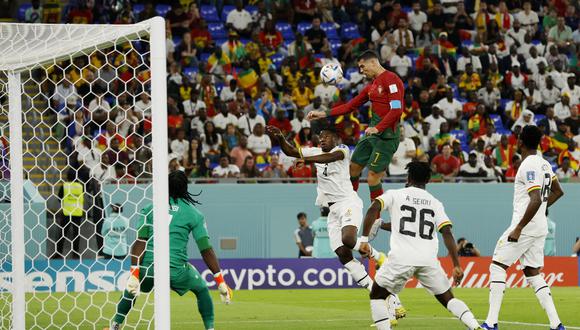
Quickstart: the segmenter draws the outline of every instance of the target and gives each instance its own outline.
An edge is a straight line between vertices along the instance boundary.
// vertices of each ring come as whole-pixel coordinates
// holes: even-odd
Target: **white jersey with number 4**
[[[530,201],[529,192],[536,190],[540,190],[542,201],[541,205],[537,212],[530,222],[522,229],[522,235],[533,236],[544,236],[548,233],[546,212],[548,197],[550,193],[552,180],[556,179],[551,166],[545,159],[538,155],[530,155],[523,160],[516,174],[514,185],[513,210],[511,225],[509,231],[513,230],[521,220],[525,212]]]
[[[350,151],[348,147],[344,145],[338,145],[328,153],[332,153],[336,151],[340,151],[344,153],[344,159],[325,164],[315,163],[317,171],[317,178],[318,180],[317,189],[318,197],[317,195],[316,205],[321,206],[328,206],[328,203],[335,203],[352,197],[357,194],[353,190],[350,178],[350,172],[349,168],[350,158]],[[317,147],[309,147],[305,148],[300,148],[299,151],[302,157],[314,156],[324,154],[321,148]]]
[[[375,199],[381,203],[382,210],[388,210],[390,215],[391,229],[389,260],[396,264],[412,266],[430,266],[438,264],[438,244],[437,231],[451,223],[445,212],[444,207],[437,199],[424,189],[413,187],[407,187],[402,189],[390,190]]]

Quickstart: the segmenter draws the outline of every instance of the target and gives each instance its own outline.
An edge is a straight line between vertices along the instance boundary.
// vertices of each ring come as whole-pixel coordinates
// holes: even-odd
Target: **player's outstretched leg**
[[[389,315],[389,311],[388,307],[387,300],[390,294],[386,289],[381,287],[376,283],[374,283],[371,290],[370,295],[370,303],[372,318],[377,330],[387,330],[391,329],[391,323],[393,316]]]
[[[110,326],[110,330],[118,330],[128,314],[134,305],[137,298],[126,290],[125,290],[118,304],[117,303],[116,313]]]
[[[435,296],[438,301],[471,330],[478,329],[482,329],[472,313],[469,308],[462,300],[455,298],[450,289],[442,294]]]
[[[564,329],[564,328],[560,320],[554,304],[549,285],[546,282],[539,272],[539,268],[525,267],[523,271],[526,277],[527,282],[534,291],[541,305],[546,312],[549,319],[550,325],[550,329]]]
[[[484,323],[481,325],[483,329],[490,330],[498,330],[498,325],[497,325],[502,302],[506,286],[506,280],[507,276],[506,269],[509,268],[505,265],[494,262],[490,263],[490,282],[489,305],[488,315]]]
[[[363,264],[353,257],[352,250],[356,246],[357,240],[357,235],[358,227],[349,225],[342,228],[341,231],[343,245],[337,248],[335,251],[340,261],[349,272],[353,279],[361,286],[370,290],[372,285],[372,280],[368,274]]]
[[[207,287],[202,289],[194,292],[197,298],[198,310],[201,316],[206,330],[214,330],[214,317],[213,302],[211,296]]]
[[[376,172],[372,170],[369,170],[368,175],[367,181],[368,183],[370,194],[370,200],[372,201],[383,194],[382,182],[381,181],[385,173],[384,171],[382,172]]]

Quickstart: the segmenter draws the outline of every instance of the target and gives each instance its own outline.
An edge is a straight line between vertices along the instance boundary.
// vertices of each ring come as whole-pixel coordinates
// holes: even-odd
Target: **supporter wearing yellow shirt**
[[[300,79],[298,83],[299,85],[298,87],[293,89],[292,94],[292,99],[297,106],[299,108],[303,108],[307,106],[310,102],[314,96],[312,91],[308,86],[307,88],[306,83],[304,79]]]
[[[466,66],[466,72],[461,75],[460,79],[459,88],[466,91],[475,91],[481,87],[481,79],[478,73],[473,72],[473,66],[470,62]]]
[[[298,82],[302,77],[303,76],[298,67],[296,62],[294,61],[290,61],[287,66],[284,67],[282,71],[282,75],[284,80],[284,85],[287,86],[290,90],[294,90],[298,85]]]

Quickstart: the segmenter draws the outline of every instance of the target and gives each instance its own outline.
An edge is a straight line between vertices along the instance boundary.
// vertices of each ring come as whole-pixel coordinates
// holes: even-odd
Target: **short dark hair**
[[[357,57],[357,62],[362,61],[360,60],[378,59],[379,59],[379,57],[376,52],[375,52],[371,50],[367,50],[365,51]]]
[[[326,217],[330,212],[330,211],[329,207],[322,207],[320,211],[321,211],[321,216]]]
[[[408,163],[406,167],[408,171],[408,180],[418,184],[426,185],[429,181],[431,177],[431,169],[429,163],[425,162],[417,161],[413,161]]]
[[[520,134],[520,138],[522,142],[528,149],[533,150],[537,149],[542,137],[542,132],[538,127],[530,125],[526,125],[522,130]]]
[[[307,216],[305,212],[299,212],[297,215],[297,219],[303,218],[307,218]]]
[[[320,133],[324,132],[325,131],[334,135],[338,135],[338,133],[335,127],[336,126],[331,125],[328,123],[326,123],[326,125],[324,124],[320,131]]]

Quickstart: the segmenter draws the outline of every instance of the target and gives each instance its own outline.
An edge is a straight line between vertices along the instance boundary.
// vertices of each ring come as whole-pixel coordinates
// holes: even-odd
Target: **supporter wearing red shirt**
[[[434,157],[431,164],[433,172],[441,175],[445,178],[449,179],[457,176],[459,169],[460,165],[460,161],[455,157],[451,154],[452,148],[447,142],[442,149],[442,153]]]
[[[71,10],[69,14],[69,20],[68,18],[69,23],[76,24],[91,24],[93,21],[93,15],[91,11],[86,7],[87,6],[83,4],[76,8]]]
[[[300,159],[296,161],[295,165],[289,168],[288,172],[288,176],[294,178],[311,178],[312,176],[312,170],[310,166],[305,165],[303,160],[301,159]],[[300,180],[294,182],[301,183],[307,183],[312,182],[309,180]]]
[[[268,122],[268,126],[273,126],[279,128],[282,132],[282,134],[286,136],[288,133],[292,131],[292,127],[289,119],[285,117],[285,111],[282,109],[277,109],[275,113],[275,116],[271,118]]]
[[[191,37],[194,44],[197,48],[204,49],[208,49],[212,42],[212,38],[209,32],[207,27],[207,23],[203,20],[201,20],[198,26],[193,28],[191,31]]]
[[[514,155],[512,158],[512,164],[508,169],[505,174],[506,183],[507,182],[514,182],[517,171],[521,163],[521,159],[518,155]]]
[[[268,20],[265,24],[264,28],[259,34],[259,38],[260,42],[270,50],[277,50],[282,43],[283,39],[281,32],[277,31],[274,24],[274,21]]]

